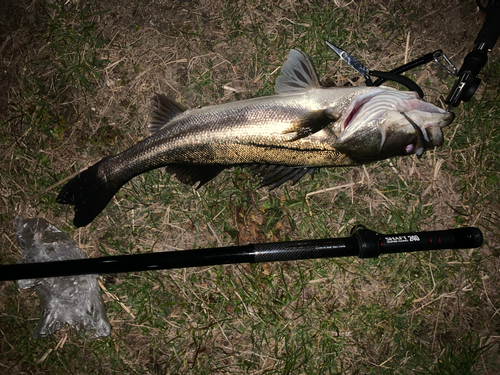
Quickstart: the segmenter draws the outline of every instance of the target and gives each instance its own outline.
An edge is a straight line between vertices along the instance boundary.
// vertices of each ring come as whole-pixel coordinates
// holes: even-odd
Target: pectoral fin
[[[321,130],[333,122],[337,121],[342,115],[330,107],[325,109],[319,110],[311,112],[310,114],[291,125],[290,128],[283,132],[283,134],[296,133],[294,137],[290,141],[295,141],[313,134]]]

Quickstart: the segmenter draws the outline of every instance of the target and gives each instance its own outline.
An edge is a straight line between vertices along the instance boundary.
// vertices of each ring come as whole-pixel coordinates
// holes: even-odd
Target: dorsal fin
[[[186,111],[186,108],[180,104],[169,98],[165,95],[161,94],[155,94],[150,101],[151,105],[150,110],[148,128],[148,133],[153,134],[162,128],[170,121],[176,116],[185,111]]]
[[[312,62],[306,54],[300,50],[292,49],[289,54],[287,59],[282,67],[280,76],[277,78],[275,86],[275,92],[279,94],[293,94],[304,93],[313,89],[321,88],[318,77]]]

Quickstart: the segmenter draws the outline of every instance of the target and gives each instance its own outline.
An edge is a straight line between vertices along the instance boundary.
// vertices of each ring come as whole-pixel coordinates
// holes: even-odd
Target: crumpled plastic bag
[[[38,324],[33,333],[32,338],[37,339],[51,335],[67,324],[81,333],[86,332],[89,338],[105,337],[110,335],[110,324],[107,318],[104,304],[97,280],[99,275],[82,275],[50,278],[17,280],[18,287],[22,289],[34,288],[40,300],[41,306],[41,314]],[[25,219],[17,218],[17,238],[19,246],[22,252],[22,256],[18,263],[27,263],[81,259],[86,258],[85,253],[80,250],[72,238],[47,221],[41,218]]]

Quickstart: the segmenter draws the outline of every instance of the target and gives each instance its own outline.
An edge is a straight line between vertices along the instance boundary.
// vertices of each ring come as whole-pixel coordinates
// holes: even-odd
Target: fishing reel
[[[351,55],[333,44],[326,42],[329,47],[350,66],[363,76],[367,86],[378,86],[387,81],[393,81],[403,85],[423,98],[424,93],[417,83],[401,74],[407,71],[430,62],[434,61],[449,74],[458,77],[445,102],[448,106],[446,111],[451,111],[452,107],[457,107],[462,101],[467,102],[472,98],[481,81],[478,77],[479,72],[486,64],[488,56],[500,35],[500,0],[489,0],[486,6],[481,5],[480,0],[476,0],[478,7],[486,13],[486,19],[475,41],[475,48],[465,58],[462,66],[458,72],[455,66],[441,50],[434,51],[388,72],[369,70]],[[378,78],[373,82],[371,76]]]
[[[479,72],[485,65],[488,59],[487,55],[493,48],[500,34],[500,0],[489,0],[486,7],[482,6],[479,0],[476,1],[479,8],[486,12],[486,19],[474,43],[475,47],[465,58],[462,66],[457,75],[458,78],[448,96],[445,102],[448,104],[448,110],[459,105],[461,101],[467,102],[471,99],[478,87],[481,81],[477,76]]]

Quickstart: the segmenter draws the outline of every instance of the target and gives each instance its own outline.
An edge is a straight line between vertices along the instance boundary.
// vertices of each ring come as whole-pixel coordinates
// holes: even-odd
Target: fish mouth
[[[348,155],[354,160],[366,161],[371,160],[379,160],[394,156],[403,156],[415,153],[420,157],[425,150],[442,145],[444,141],[442,129],[453,121],[454,114],[422,100],[414,92],[400,91],[386,87],[371,93],[362,95],[353,100],[336,124],[339,134],[334,147]]]
[[[424,152],[425,148],[425,142],[430,143],[430,142],[429,138],[415,122],[407,116],[405,112],[400,112],[405,118],[413,127],[417,136],[417,141],[414,147],[415,147],[415,154],[419,160],[422,156]]]
[[[441,110],[438,112],[422,111],[414,110],[406,112],[400,112],[413,127],[421,144],[427,146],[426,148],[441,146],[444,141],[442,129],[452,123],[455,117],[455,113]],[[417,122],[422,124],[418,126]]]

